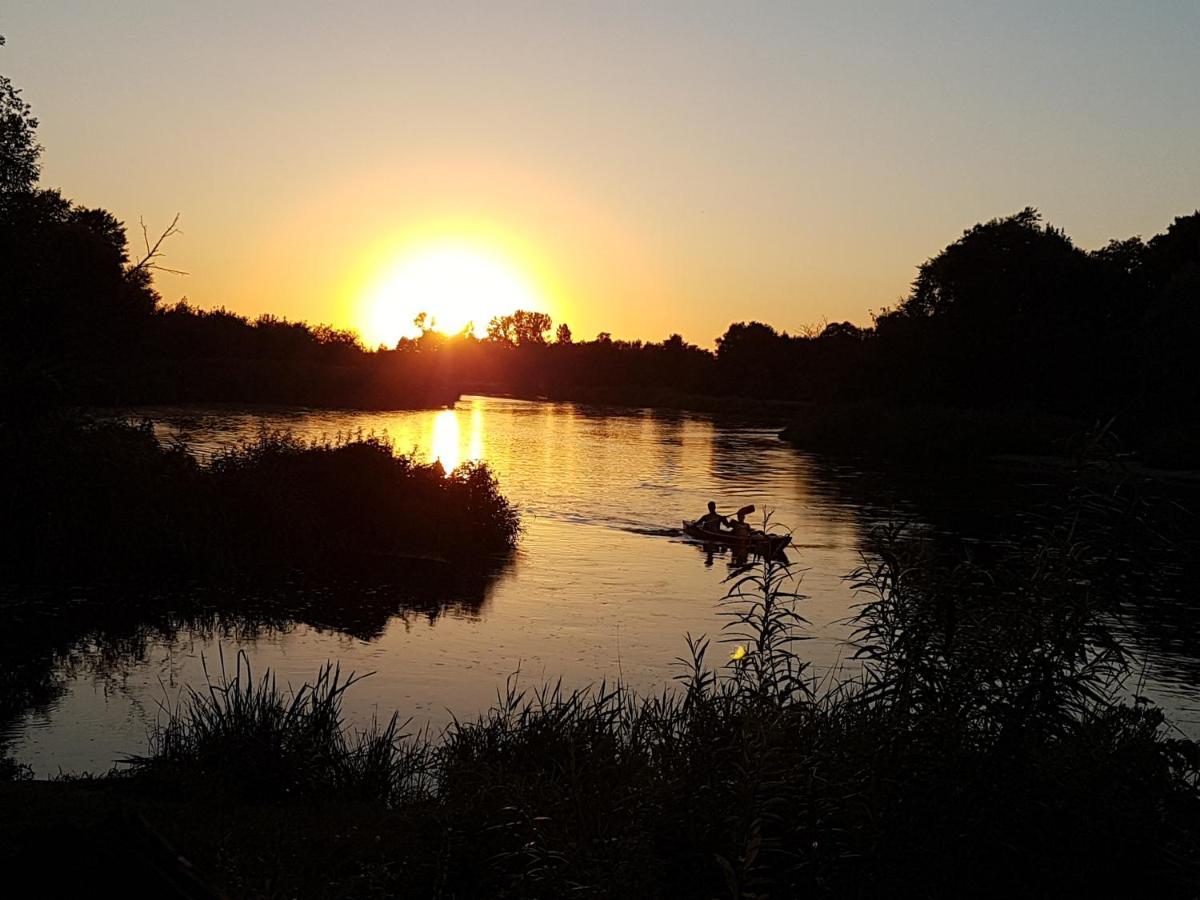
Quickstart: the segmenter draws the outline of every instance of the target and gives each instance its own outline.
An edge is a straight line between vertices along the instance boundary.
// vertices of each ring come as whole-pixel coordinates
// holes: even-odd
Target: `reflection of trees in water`
[[[804,490],[827,497],[833,505],[852,510],[866,533],[871,525],[889,521],[914,522],[939,551],[987,567],[1012,547],[1028,541],[1032,532],[1061,516],[1073,483],[1065,474],[984,466],[926,471],[857,468],[809,456],[809,476]],[[1134,656],[1148,659],[1148,677],[1200,687],[1200,598],[1183,561],[1200,558],[1200,522],[1191,510],[1200,509],[1198,492],[1175,485],[1143,483],[1144,519],[1128,531],[1120,555],[1125,603],[1117,631]],[[1141,663],[1134,658],[1135,677]]]
[[[643,415],[643,429],[651,438],[643,443],[658,457],[659,470],[663,478],[676,478],[684,465],[685,435],[688,420],[686,416],[678,412],[646,410]]]
[[[485,572],[459,572],[444,564],[415,561],[404,579],[385,583],[360,581],[300,586],[272,602],[279,616],[323,630],[327,629],[368,641],[376,639],[383,634],[392,618],[422,617],[431,624],[444,616],[478,620],[488,605],[495,585],[512,566],[511,558],[507,558]]]
[[[1136,563],[1140,561],[1144,580],[1153,586],[1153,591],[1129,592],[1117,628],[1133,647],[1146,657],[1148,678],[1196,687],[1200,686],[1200,595],[1189,562],[1200,558],[1200,490],[1195,486],[1182,485],[1152,499],[1154,536],[1153,552],[1143,560],[1131,553]]]
[[[405,574],[384,579],[298,580],[270,587],[248,584],[238,587],[180,589],[173,591],[100,589],[44,592],[2,602],[7,616],[0,643],[5,668],[0,680],[0,727],[28,710],[47,706],[57,699],[67,681],[87,674],[116,685],[146,663],[153,648],[190,641],[240,643],[286,634],[299,625],[369,641],[380,638],[394,618],[409,622],[418,617],[432,625],[443,617],[481,619],[497,584],[514,564],[507,556],[483,571],[459,571],[438,562],[411,561]]]
[[[1200,599],[1193,591],[1190,595],[1174,594],[1151,601],[1132,601],[1126,604],[1117,630],[1137,655],[1145,657],[1147,677],[1163,682],[1200,687]],[[1134,660],[1135,674],[1140,675],[1141,661]]]
[[[781,442],[776,433],[769,431],[751,431],[714,429],[712,436],[711,474],[716,480],[755,484],[768,475],[784,474],[796,470],[795,457],[780,455],[792,452],[789,447]],[[780,460],[786,460],[785,466],[780,466]]]
[[[791,531],[796,550],[816,546],[861,546],[866,527],[880,520],[878,509],[863,496],[839,490],[837,483],[844,475],[831,466],[823,466],[779,439],[776,431],[743,429],[735,431],[715,429],[711,441],[710,476],[721,485],[718,503],[726,513],[745,503],[753,503],[758,508],[751,518],[753,526],[761,526],[761,515],[771,512],[771,530]],[[801,507],[788,514],[777,505],[780,486],[790,495],[789,505]],[[862,474],[851,470],[856,479]]]

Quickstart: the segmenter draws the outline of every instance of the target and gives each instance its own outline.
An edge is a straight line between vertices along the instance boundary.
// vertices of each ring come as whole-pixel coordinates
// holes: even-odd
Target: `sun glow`
[[[477,337],[483,335],[491,318],[521,309],[545,311],[539,293],[528,278],[504,257],[486,249],[463,243],[440,242],[416,247],[395,260],[369,290],[364,307],[363,333],[369,344],[394,345],[399,338],[419,334],[413,320],[422,312],[429,316],[428,326],[446,334],[458,333],[469,327]]]

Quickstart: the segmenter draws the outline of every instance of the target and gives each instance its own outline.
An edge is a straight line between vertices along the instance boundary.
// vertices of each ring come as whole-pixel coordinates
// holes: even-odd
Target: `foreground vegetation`
[[[804,624],[790,571],[768,560],[738,575],[722,605],[730,620],[717,668],[708,639],[689,640],[675,689],[644,697],[620,683],[571,692],[558,683],[525,690],[513,679],[491,710],[437,734],[412,734],[394,717],[359,733],[346,728],[339,704],[355,679],[332,666],[295,693],[233,659],[163,716],[146,752],[107,778],[76,783],[9,786],[7,796],[38,801],[37,812],[11,810],[0,817],[10,854],[27,853],[29,820],[93,828],[118,806],[145,815],[116,852],[124,871],[146,871],[145,833],[169,840],[209,882],[237,896],[796,896],[807,892],[824,896],[1083,896],[1129,889],[1160,896],[1191,896],[1200,873],[1200,754],[1195,743],[1173,736],[1157,709],[1138,697],[1129,703],[1128,660],[1109,628],[1121,597],[1138,590],[1145,576],[1126,556],[1132,531],[1143,527],[1135,505],[1081,491],[1061,516],[985,565],[949,557],[895,529],[879,532],[854,579],[863,602],[855,617],[859,673],[816,681],[803,663]]]
[[[354,435],[306,443],[287,433],[271,433],[217,454],[204,466],[181,444],[161,445],[148,424],[53,418],[0,428],[0,464],[11,476],[6,492],[6,512],[16,527],[0,550],[7,583],[82,580],[94,584],[158,574],[175,582],[188,577],[224,577],[234,573],[260,573],[394,570],[409,558],[484,559],[513,547],[519,530],[518,515],[485,465],[467,464],[448,474],[439,463],[425,464],[396,453],[383,437]]]

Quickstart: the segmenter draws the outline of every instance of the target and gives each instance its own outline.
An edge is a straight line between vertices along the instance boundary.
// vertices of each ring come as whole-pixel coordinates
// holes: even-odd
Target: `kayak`
[[[791,542],[791,535],[768,534],[761,531],[754,531],[747,537],[741,537],[728,532],[710,530],[694,522],[682,521],[683,531],[688,537],[709,543],[714,543],[739,549],[748,549],[763,556],[774,557],[784,550]]]

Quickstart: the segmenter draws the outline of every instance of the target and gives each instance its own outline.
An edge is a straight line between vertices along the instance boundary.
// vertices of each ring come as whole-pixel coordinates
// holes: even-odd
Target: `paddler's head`
[[[716,509],[716,505],[714,501],[708,501],[708,509],[709,513],[715,513]]]

